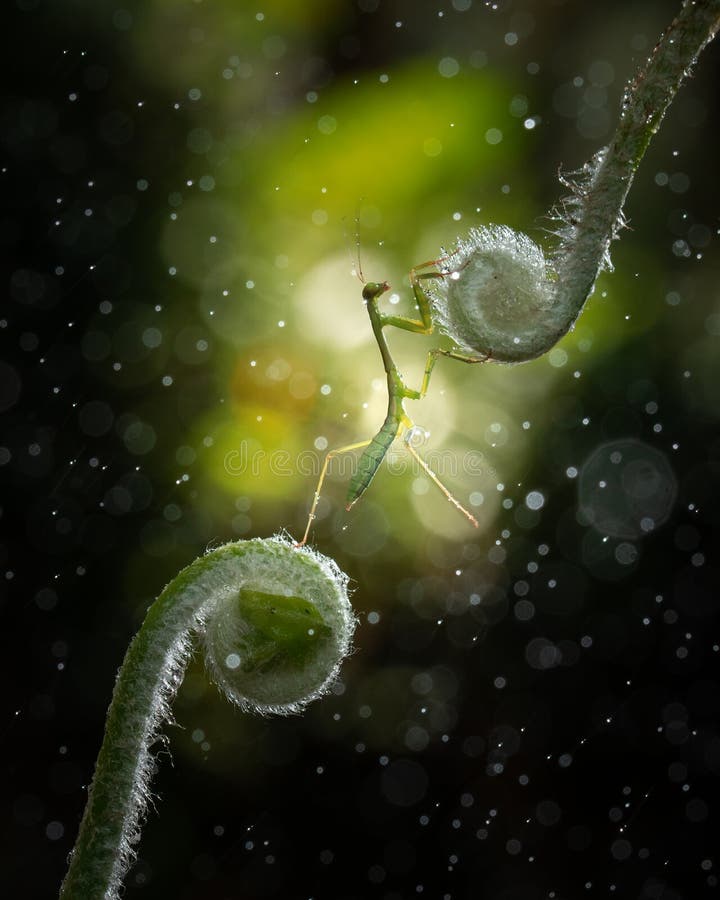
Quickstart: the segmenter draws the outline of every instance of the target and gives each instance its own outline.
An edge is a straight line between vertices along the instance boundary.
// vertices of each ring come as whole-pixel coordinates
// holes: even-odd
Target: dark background
[[[366,328],[345,245],[357,209],[365,274],[394,280],[475,223],[506,221],[542,240],[546,210],[558,195],[557,168],[575,169],[609,139],[623,85],[675,13],[675,3],[502,0],[498,3],[325,2],[256,4],[195,2],[85,3],[11,0],[4,12],[1,241],[4,259],[0,364],[4,663],[2,894],[40,899],[56,895],[83,808],[116,670],[147,606],[179,568],[219,541],[302,529],[314,480],[304,474],[227,472],[222,461],[241,441],[268,454],[360,440],[382,421],[379,360]],[[342,512],[343,479],[330,480],[313,540],[353,578],[357,646],[332,694],[295,719],[258,719],[233,712],[207,683],[199,660],[193,661],[175,706],[136,865],[126,877],[127,898],[537,898],[620,897],[694,900],[717,893],[717,777],[720,772],[717,603],[720,506],[720,315],[717,170],[718,48],[711,45],[668,115],[641,168],[627,208],[630,224],[577,327],[550,356],[518,368],[443,366],[417,416],[454,455],[477,449],[486,462],[479,484],[461,470],[446,479],[483,520],[478,536],[418,479],[382,472],[352,515]],[[638,456],[651,481],[614,486],[615,519],[595,490],[617,448]],[[415,373],[423,367],[419,339],[391,335]],[[656,521],[642,526],[623,489]],[[542,509],[529,508],[528,491],[542,493]],[[336,333],[315,333],[324,317]]]

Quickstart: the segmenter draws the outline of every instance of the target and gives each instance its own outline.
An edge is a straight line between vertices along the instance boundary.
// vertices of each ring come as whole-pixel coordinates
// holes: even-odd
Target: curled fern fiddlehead
[[[467,239],[459,240],[455,251],[440,263],[440,271],[448,276],[434,286],[432,294],[434,314],[442,331],[449,335],[459,347],[498,362],[521,362],[539,356],[552,346],[562,334],[563,322],[557,315],[553,294],[552,271],[541,248],[526,235],[504,226],[488,226],[471,230]]]
[[[207,667],[229,700],[242,708],[259,713],[294,713],[325,692],[349,650],[355,622],[347,594],[347,578],[331,560],[307,548],[299,549],[282,537],[228,543],[200,558],[178,574],[151,607],[120,668],[84,816],[60,897],[65,900],[115,900],[124,874],[134,857],[133,846],[139,838],[139,822],[146,806],[153,763],[151,748],[158,738],[160,726],[171,718],[170,704],[182,680],[194,633],[203,634]]]
[[[638,166],[667,109],[706,44],[714,38],[720,26],[720,0],[685,0],[679,13],[624,93],[618,125],[610,144],[599,151],[578,173],[562,176],[560,181],[570,192],[551,213],[558,245],[546,261],[541,248],[525,235],[504,226],[490,226],[473,230],[467,239],[460,239],[455,249],[442,252],[438,265],[441,276],[429,286],[434,321],[461,349],[498,362],[516,363],[531,360],[548,350],[573,327],[602,269],[611,269],[609,246],[624,225],[623,208]]]

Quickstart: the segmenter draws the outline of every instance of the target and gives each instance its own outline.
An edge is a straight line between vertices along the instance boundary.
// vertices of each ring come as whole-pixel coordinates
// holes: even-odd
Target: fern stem
[[[124,873],[134,859],[133,845],[139,840],[140,822],[146,808],[153,765],[152,745],[158,741],[160,725],[171,719],[170,704],[181,682],[191,648],[191,635],[220,620],[220,632],[236,637],[237,666],[223,644],[219,658],[212,658],[213,646],[206,646],[210,668],[223,674],[223,689],[233,702],[259,712],[295,712],[324,691],[349,649],[354,622],[346,592],[346,578],[330,560],[308,549],[297,549],[284,538],[248,540],[222,546],[188,566],[168,585],[150,609],[138,634],[132,641],[118,675],[88,801],[69,868],[60,893],[60,900],[116,900]],[[247,679],[263,685],[261,698],[247,693]],[[234,623],[239,611],[245,615],[245,622]],[[237,684],[227,684],[236,675]]]
[[[720,25],[720,0],[685,0],[681,11],[661,37],[648,60],[625,90],[618,126],[610,144],[602,150],[586,165],[583,179],[572,185],[573,194],[565,204],[560,248],[554,259],[557,276],[558,305],[572,316],[565,327],[566,332],[581,310],[601,270],[610,266],[609,247],[623,223],[622,210],[638,166],[666,111],[702,50],[714,37]]]

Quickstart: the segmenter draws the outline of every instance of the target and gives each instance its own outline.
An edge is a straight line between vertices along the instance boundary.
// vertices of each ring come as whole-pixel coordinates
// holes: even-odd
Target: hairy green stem
[[[193,632],[206,633],[206,661],[230,701],[259,713],[293,713],[324,692],[349,648],[354,622],[346,592],[346,578],[330,560],[308,549],[297,549],[284,538],[250,540],[225,545],[190,564],[168,585],[150,609],[141,628],[131,644],[119,672],[106,723],[105,734],[77,841],[60,895],[63,900],[116,900],[124,873],[134,858],[133,845],[139,840],[140,824],[150,793],[149,785],[154,763],[151,749],[158,739],[160,726],[171,718],[169,705],[181,683],[190,651]]]
[[[612,141],[585,167],[584,176],[577,182],[565,181],[574,190],[562,213],[561,246],[555,258],[559,305],[567,309],[572,317],[564,331],[572,324],[593,287],[599,271],[609,266],[609,244],[623,224],[622,210],[638,166],[669,105],[704,47],[715,35],[720,25],[720,0],[685,0],[682,10],[660,39],[647,62],[628,86],[623,96],[619,123]]]

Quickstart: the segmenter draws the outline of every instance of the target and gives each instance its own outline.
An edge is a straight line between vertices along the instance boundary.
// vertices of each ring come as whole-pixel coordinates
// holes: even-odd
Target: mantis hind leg
[[[446,497],[469,521],[474,527],[478,528],[479,524],[476,518],[466,509],[440,480],[436,473],[432,470],[428,464],[420,455],[410,442],[410,431],[408,431],[405,437],[405,446],[428,476],[440,489]]]
[[[314,495],[312,505],[308,517],[306,528],[301,541],[297,542],[294,546],[299,548],[305,545],[308,539],[311,526],[315,518],[316,511],[320,498],[321,491],[331,460],[339,454],[366,447],[371,443],[370,439],[331,450],[326,454]]]

